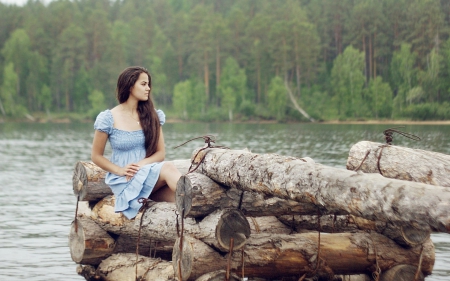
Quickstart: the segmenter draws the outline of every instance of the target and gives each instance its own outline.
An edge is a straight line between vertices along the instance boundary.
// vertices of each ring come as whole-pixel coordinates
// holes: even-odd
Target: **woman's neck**
[[[137,112],[137,102],[132,102],[129,100],[125,102],[121,104],[120,103],[121,110],[130,114],[138,113]]]

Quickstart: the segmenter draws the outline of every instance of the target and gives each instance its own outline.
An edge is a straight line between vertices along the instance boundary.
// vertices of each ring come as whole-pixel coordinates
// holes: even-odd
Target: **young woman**
[[[119,105],[110,110],[105,110],[98,115],[94,124],[95,131],[92,148],[91,159],[98,166],[108,172],[104,181],[111,188],[115,196],[115,211],[120,212],[131,220],[136,216],[142,204],[138,202],[139,198],[151,198],[152,200],[174,202],[176,185],[181,174],[171,162],[164,162],[165,154],[164,138],[161,125],[165,123],[165,114],[160,110],[155,110],[151,96],[151,76],[145,68],[139,67],[128,67],[120,75],[117,82],[117,97]],[[103,155],[108,139],[111,145],[112,153],[110,160]]]

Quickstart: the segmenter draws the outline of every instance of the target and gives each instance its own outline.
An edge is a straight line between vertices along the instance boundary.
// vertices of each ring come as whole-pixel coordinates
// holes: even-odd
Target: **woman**
[[[98,115],[94,124],[95,131],[91,156],[92,161],[101,168],[108,172],[104,181],[111,188],[115,196],[115,211],[120,212],[130,219],[136,216],[142,204],[138,202],[139,198],[151,198],[152,200],[174,202],[176,185],[181,174],[171,162],[164,162],[165,154],[164,139],[161,126],[165,121],[165,114],[160,110],[155,110],[151,96],[151,76],[145,68],[139,67],[128,67],[120,75],[117,82],[117,98],[120,104],[110,110],[105,110]],[[111,144],[112,152],[110,161],[103,155],[108,138]]]

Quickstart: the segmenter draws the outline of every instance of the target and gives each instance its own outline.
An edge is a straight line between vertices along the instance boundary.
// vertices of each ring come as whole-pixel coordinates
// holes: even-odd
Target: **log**
[[[99,280],[110,281],[134,281],[138,280],[145,281],[175,281],[173,267],[172,263],[168,261],[164,261],[160,259],[153,259],[148,257],[138,256],[137,260],[135,254],[115,254],[104,260],[102,262],[98,267],[96,273],[101,279]],[[137,279],[136,279],[136,259],[137,261]]]
[[[376,221],[372,221],[350,215],[342,215],[336,216],[332,215],[316,216],[293,215],[293,216],[284,215],[277,218],[283,223],[299,232],[303,230],[315,230],[330,233],[352,232],[356,230],[371,230],[384,235],[393,240],[400,245],[407,247],[413,247],[422,244],[430,238],[431,230],[428,226],[414,226],[413,224],[409,225],[398,226],[391,223]]]
[[[109,256],[113,253],[115,246],[115,239],[112,237],[96,223],[88,219],[78,217],[73,223],[72,221],[69,237],[69,245],[71,257],[73,261],[80,264],[93,265],[97,265],[105,258]]]
[[[72,223],[69,238],[69,245],[71,256],[73,261],[80,264],[97,266],[103,260],[113,254],[118,253],[136,253],[136,249],[138,242],[137,234],[131,237],[125,235],[121,236],[109,233],[102,228],[94,221],[89,217],[80,214],[77,218],[77,224]],[[157,241],[153,241],[151,239],[140,239],[138,251],[140,255],[170,260],[171,258],[173,243],[164,243]],[[76,224],[78,228],[77,231]]]
[[[450,188],[394,179],[386,178],[378,174],[368,174],[331,167],[315,163],[309,163],[297,158],[282,156],[274,154],[256,154],[245,151],[218,149],[204,149],[201,153],[193,152],[196,157],[193,161],[194,165],[200,163],[197,171],[224,185],[242,190],[258,192],[270,196],[293,200],[304,203],[310,203],[326,209],[328,213],[343,212],[370,220],[389,222],[399,225],[406,225],[416,222],[420,225],[429,225],[434,231],[450,233]]]
[[[194,280],[201,277],[203,275],[213,271],[224,269],[224,264],[225,258],[212,248],[207,245],[203,242],[187,235],[183,235],[182,240],[179,238],[175,241],[172,256],[172,262],[174,271],[176,276],[179,281],[186,280]],[[220,261],[220,265],[216,264]]]
[[[450,155],[429,151],[379,143],[367,141],[361,141],[352,146],[349,152],[346,166],[348,170],[354,170],[359,167],[360,170],[366,173],[379,173],[385,177],[390,178],[424,183],[433,185],[450,187]],[[369,153],[366,158],[367,151]]]
[[[419,271],[419,273],[416,278],[417,268],[417,267],[409,265],[397,265],[392,268],[391,268],[384,272],[380,275],[380,281],[412,281],[410,280],[417,281],[421,281],[425,280],[423,273]]]
[[[140,213],[138,219],[134,220],[128,220],[119,213],[114,213],[114,205],[113,196],[108,196],[96,204],[93,210],[87,211],[85,205],[82,209],[85,211],[78,213],[78,218],[100,228],[99,233],[108,233],[115,241],[115,246],[106,253],[101,249],[102,244],[95,244],[87,242],[82,243],[82,239],[72,239],[69,243],[69,247],[72,249],[80,248],[79,244],[83,245],[86,244],[91,246],[90,252],[99,256],[95,259],[89,260],[89,257],[84,258],[82,252],[77,260],[83,260],[83,264],[98,265],[102,260],[110,255],[117,253],[135,253],[139,238],[139,255],[169,260],[171,259],[173,244],[178,236],[177,231],[175,210],[173,204],[161,202],[154,206],[155,214],[148,216],[144,216],[140,239],[139,234]],[[220,218],[218,210],[215,214],[204,218],[204,221],[198,222],[192,219],[186,219],[184,223],[185,231],[196,235],[208,244],[224,251],[228,251],[228,243],[222,242],[225,246],[221,247],[216,240],[216,225]],[[273,233],[288,234],[294,231],[282,223],[274,216],[268,216],[266,217],[246,217],[247,223],[240,221],[241,227],[234,230],[243,229],[235,232],[248,237],[248,233]],[[235,246],[238,245],[238,235],[234,234]],[[79,205],[84,205],[88,202],[79,202]],[[220,234],[221,237],[226,237],[226,234]],[[229,241],[229,239],[223,238],[222,241]],[[221,232],[227,233],[226,229]],[[199,232],[208,234],[198,234]],[[101,247],[98,249],[93,246]],[[91,239],[97,239],[96,236]]]
[[[228,188],[215,182],[205,175],[198,173],[191,173],[182,176],[177,184],[176,197],[176,203],[178,211],[180,214],[184,211],[184,217],[203,217],[213,212],[218,209],[229,208],[234,208],[239,209],[247,216],[273,216],[295,214],[303,214],[305,215],[316,214],[321,211],[326,212],[313,204],[307,203],[300,203],[296,201],[283,199],[275,197],[265,197],[262,193],[244,191],[234,188]]]
[[[137,241],[140,227],[140,239],[143,241],[151,241],[159,245],[159,252],[163,246],[166,250],[171,250],[171,247],[178,237],[178,230],[181,231],[181,220],[177,226],[177,217],[175,204],[166,202],[154,202],[146,211],[143,217],[141,212],[137,215],[135,219],[129,220],[119,213],[114,213],[114,196],[108,196],[97,203],[92,210],[90,218],[107,231],[123,237],[127,237],[130,241]],[[228,251],[229,240],[230,234],[236,241],[240,241],[240,248],[245,243],[245,239],[250,235],[251,229],[247,219],[239,211],[233,210],[219,210],[209,215],[199,222],[191,218],[185,218],[183,224],[184,232],[189,234],[218,249],[224,251]],[[142,219],[142,228],[140,226]],[[227,230],[227,227],[233,231]]]
[[[99,281],[101,277],[96,274],[96,269],[94,266],[90,265],[84,265],[78,264],[76,268],[76,270],[77,274],[85,278],[86,281]]]
[[[361,274],[357,275],[347,275],[337,276],[340,277],[342,281],[371,281],[373,280],[369,275],[365,274]]]
[[[282,278],[292,276],[301,276],[305,274],[314,274],[330,278],[335,274],[347,275],[364,274],[370,274],[376,270],[377,263],[382,273],[395,265],[404,264],[412,265],[417,268],[420,260],[421,246],[408,249],[399,246],[391,240],[380,234],[363,232],[331,234],[322,233],[320,237],[320,254],[318,260],[318,232],[313,232],[288,235],[258,234],[249,238],[244,249],[244,266],[245,276],[249,277]],[[227,268],[228,256],[222,256],[200,240],[184,235],[181,249],[179,239],[175,242],[172,260],[175,272],[181,272],[182,280],[194,280],[205,273]],[[433,243],[429,239],[423,246],[421,270],[424,275],[431,275],[435,259]],[[231,271],[239,275],[242,270],[241,252],[236,250],[231,257]],[[315,267],[319,259],[319,267]]]
[[[227,280],[226,277],[227,275],[226,270],[220,270],[208,273],[207,273],[203,275],[196,279],[196,281],[222,281]],[[230,273],[228,277],[229,277],[228,280],[231,281],[243,281],[235,274]]]
[[[248,222],[249,222],[252,235],[261,233],[274,234],[291,234],[295,232],[294,229],[282,223],[277,217],[273,216],[266,216],[264,217],[247,217]]]
[[[79,253],[80,257],[75,261],[80,260],[80,263],[87,265],[97,265],[104,259],[113,254],[122,253],[135,253],[138,241],[139,240],[138,250],[139,255],[170,260],[171,258],[174,241],[161,242],[161,240],[150,237],[149,236],[147,231],[142,231],[140,240],[137,234],[130,235],[130,231],[123,230],[122,232],[115,230],[116,232],[120,232],[120,234],[109,233],[115,237],[115,247],[106,253],[105,254],[100,243],[92,244],[94,243],[85,242],[86,244],[91,246],[90,251]],[[274,216],[269,216],[267,217],[246,217],[251,233],[260,233],[289,234],[293,232],[293,230],[282,223]],[[79,248],[78,244],[81,244],[80,239],[78,240],[74,239],[74,241],[69,241],[69,248]],[[96,254],[96,259],[93,259],[89,256],[85,257],[81,256],[85,253]],[[228,251],[228,245],[220,250],[222,251]],[[92,220],[89,216],[83,220]],[[106,229],[111,229],[115,227],[106,227]],[[214,234],[214,229],[209,230]],[[98,226],[94,221],[90,222]],[[209,243],[214,245],[217,243]],[[222,244],[226,244],[224,241]],[[226,239],[221,240],[226,241]]]
[[[79,197],[78,201],[97,201],[109,195],[112,195],[112,191],[105,183],[106,170],[105,171],[92,162],[86,161],[78,161],[75,165],[72,179],[73,187],[73,191],[75,196]],[[186,174],[191,164],[190,160],[172,160],[173,163],[183,175],[185,172]]]
[[[245,244],[250,235],[250,225],[245,216],[241,211],[234,209],[227,210],[221,210],[214,212],[214,216],[210,215],[203,220],[202,223],[203,225],[205,220],[212,221],[211,225],[216,225],[215,236],[217,243],[212,243],[213,245],[218,247],[220,250],[225,252],[230,250],[230,245],[233,240],[233,244],[232,248],[236,250],[241,249]]]

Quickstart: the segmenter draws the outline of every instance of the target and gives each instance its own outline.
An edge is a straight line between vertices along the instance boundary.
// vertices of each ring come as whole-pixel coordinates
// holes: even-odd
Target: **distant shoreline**
[[[425,121],[403,120],[363,120],[365,121],[351,120],[344,121],[336,120],[329,120],[325,121],[317,121],[312,124],[382,124],[405,125],[450,125],[450,120],[431,120]],[[72,123],[94,123],[94,120],[83,119],[81,120],[74,120],[70,118],[66,117],[60,118],[54,118],[50,119],[42,118],[28,119],[30,118],[16,119],[8,119],[0,118],[0,124],[5,123],[53,123],[57,124]],[[308,124],[312,122],[303,122],[291,121],[281,123],[275,120],[245,120],[247,121],[236,120],[231,123],[236,124]],[[231,122],[225,121],[218,121],[206,122],[191,120],[193,121],[187,121],[175,118],[168,118],[165,123],[229,123]]]
[[[325,121],[320,123],[325,124],[384,124],[415,125],[450,125],[450,120],[434,121],[423,121],[401,120],[381,120],[383,121],[377,120],[369,120],[365,121]]]

